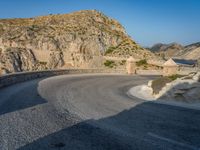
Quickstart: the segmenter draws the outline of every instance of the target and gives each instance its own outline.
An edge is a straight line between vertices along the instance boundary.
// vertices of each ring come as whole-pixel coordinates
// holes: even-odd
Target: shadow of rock
[[[43,79],[38,79],[30,82],[19,84],[2,89],[1,90],[2,94],[2,98],[7,99],[1,104],[0,109],[0,115],[23,109],[34,106],[40,104],[47,103],[45,102],[47,101],[40,97],[40,96],[37,91],[38,82]],[[16,91],[17,90],[16,95],[15,92],[11,94],[11,91]],[[19,94],[20,91],[23,94]],[[23,88],[21,89],[20,89],[21,86]],[[19,89],[17,89],[18,87],[19,87]],[[12,88],[14,87],[15,89]]]
[[[86,120],[67,128],[65,128],[57,132],[50,134],[24,146],[18,149],[21,150],[49,150],[53,149],[66,150],[135,150],[172,150],[188,150],[192,149],[193,150],[200,146],[200,118],[200,111],[186,109],[178,107],[152,103],[150,102],[145,102],[138,105],[128,110],[125,110],[113,116],[108,117],[97,120]]]

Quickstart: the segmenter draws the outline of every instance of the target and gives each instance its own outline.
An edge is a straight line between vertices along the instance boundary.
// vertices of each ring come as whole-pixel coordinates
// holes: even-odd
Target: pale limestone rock
[[[154,95],[157,99],[162,98],[160,99],[177,100],[186,102],[190,102],[199,101],[200,97],[199,91],[200,89],[200,83],[198,81],[191,79],[186,79],[180,78],[182,79],[177,79],[171,82],[172,83],[167,83],[165,87],[163,87],[159,94]]]
[[[8,48],[5,52],[0,55],[0,64],[1,68],[5,68],[3,69],[7,71],[5,72],[17,72],[25,70],[34,70],[34,68],[37,62],[33,53],[30,49],[16,48]]]
[[[62,52],[58,51],[52,51],[52,53],[50,55],[50,59],[47,65],[49,67],[47,68],[53,69],[58,67],[62,67],[64,64],[63,56]]]
[[[193,77],[192,79],[198,82],[200,81],[200,72],[197,72]]]
[[[0,24],[3,28],[0,35],[0,48],[2,48],[0,59],[1,66],[10,72],[27,71],[46,69],[62,68],[70,65],[73,67],[79,68],[100,67],[105,67],[104,64],[103,57],[108,48],[114,47],[114,52],[107,54],[113,57],[117,57],[134,56],[134,58],[146,58],[157,59],[154,54],[141,47],[132,40],[126,33],[123,27],[116,21],[95,10],[88,10],[84,11],[75,12],[71,14],[57,15],[43,16],[34,18],[5,20],[0,20]],[[10,47],[11,51],[8,50]]]
[[[148,81],[148,87],[152,87],[152,84],[153,80],[149,80],[151,81]]]

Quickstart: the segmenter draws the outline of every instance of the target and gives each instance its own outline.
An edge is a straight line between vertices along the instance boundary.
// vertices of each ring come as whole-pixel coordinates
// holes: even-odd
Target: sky
[[[197,42],[200,42],[200,0],[0,0],[0,18],[16,18],[33,17],[42,15],[55,14],[63,14],[81,10],[85,10],[94,9],[98,10],[102,12],[106,15],[110,17],[118,20],[125,28],[127,32],[135,41],[143,46],[148,47],[154,44],[159,43],[169,43],[176,42],[185,45]]]

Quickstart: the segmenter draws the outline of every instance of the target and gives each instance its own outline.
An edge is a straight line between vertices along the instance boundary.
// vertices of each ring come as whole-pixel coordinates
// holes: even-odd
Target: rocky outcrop
[[[6,73],[11,72],[19,72],[25,70],[35,70],[37,65],[37,62],[33,53],[30,49],[16,48],[7,48],[3,53],[1,49],[1,53],[0,58],[1,63],[0,66],[2,71]]]
[[[10,72],[27,71],[40,69],[67,68],[79,68],[98,67],[102,67],[104,61],[103,56],[106,55],[114,57],[121,57],[132,56],[137,59],[144,58],[156,58],[154,54],[136,44],[126,33],[122,25],[121,25],[116,21],[95,10],[85,10],[68,14],[43,16],[34,18],[20,19],[0,19],[0,46],[1,50],[0,57],[1,72]]]
[[[182,77],[175,80],[166,84],[158,93],[154,95],[157,99],[172,100],[186,102],[188,103],[199,102],[200,96],[199,89],[200,91],[200,72],[196,72],[198,73],[192,73],[187,76]]]

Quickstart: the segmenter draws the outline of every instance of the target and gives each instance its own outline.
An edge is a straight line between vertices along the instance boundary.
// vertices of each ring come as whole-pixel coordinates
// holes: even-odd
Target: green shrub
[[[127,60],[122,60],[120,63],[120,65],[125,65],[126,61]]]
[[[138,66],[142,66],[147,65],[147,63],[146,59],[142,59],[142,60],[136,62],[137,67]]]
[[[110,68],[114,68],[112,67],[116,66],[115,62],[111,60],[106,60],[104,63],[105,66]]]
[[[39,64],[43,65],[47,65],[47,62],[40,61]]]
[[[168,76],[168,78],[172,80],[172,81],[177,79],[178,78],[183,77],[183,75],[173,74],[175,75]]]
[[[115,49],[115,47],[110,47],[106,50],[105,55],[108,54],[112,53]]]
[[[147,70],[148,69],[147,65],[144,65],[143,69]]]

